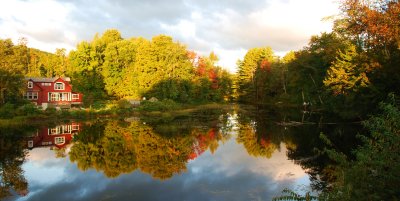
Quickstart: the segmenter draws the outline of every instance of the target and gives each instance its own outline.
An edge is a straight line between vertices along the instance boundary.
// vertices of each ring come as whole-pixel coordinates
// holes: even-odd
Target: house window
[[[25,96],[24,97],[25,99],[30,100],[37,100],[38,98],[38,92],[26,92]]]
[[[56,82],[58,83],[55,83],[54,88],[56,90],[64,90],[65,88],[65,87],[64,83],[60,82]]]
[[[49,93],[48,100],[51,101],[70,101],[71,99],[69,93],[56,93],[52,92],[54,93]]]
[[[61,130],[59,126],[57,126],[57,127],[49,129],[49,134],[51,135],[60,134],[61,132]]]
[[[49,93],[49,101],[59,101],[60,96],[59,93]]]
[[[42,86],[51,86],[51,83],[41,83]]]
[[[68,93],[60,93],[60,100],[63,101],[68,101]]]
[[[72,99],[74,100],[78,100],[79,98],[79,94],[72,94]]]
[[[66,143],[65,142],[65,137],[55,137],[55,144],[57,145]]]
[[[28,88],[33,88],[33,82],[32,81],[28,81]]]
[[[72,130],[79,130],[79,125],[74,125],[76,124],[72,125]]]
[[[72,130],[72,125],[63,125],[62,128],[62,134],[70,134]]]

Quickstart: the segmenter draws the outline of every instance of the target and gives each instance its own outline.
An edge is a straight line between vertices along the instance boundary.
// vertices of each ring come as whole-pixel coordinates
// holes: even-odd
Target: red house
[[[77,105],[82,104],[82,94],[78,93],[72,91],[72,86],[70,83],[70,77],[59,77],[57,78],[26,78],[26,91],[24,95],[24,98],[45,109],[48,107],[70,107],[73,105]]]
[[[69,123],[71,124],[60,125],[50,128],[44,128],[37,130],[38,131],[27,139],[27,148],[31,149],[39,147],[56,147],[60,149],[64,147],[69,144],[72,140],[74,136],[78,134],[81,125],[78,123]]]

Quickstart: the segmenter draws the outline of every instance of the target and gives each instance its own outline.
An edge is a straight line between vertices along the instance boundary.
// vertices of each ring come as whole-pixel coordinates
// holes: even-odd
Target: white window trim
[[[66,143],[65,142],[65,137],[55,137],[54,140],[54,144],[59,145]]]
[[[63,92],[65,93],[60,93],[60,100],[63,101],[69,101],[69,93],[67,93]]]
[[[79,100],[79,94],[72,94],[72,100]]]
[[[30,100],[38,100],[38,92],[26,92],[25,97],[25,99]]]
[[[54,90],[65,90],[65,83],[61,82],[56,82],[54,85]],[[62,87],[60,88],[58,88],[58,87],[60,83]]]
[[[50,135],[56,135],[61,134],[61,131],[60,126],[56,126],[56,127],[48,129],[49,136]]]
[[[62,101],[66,102],[67,101],[71,101],[71,93],[67,92],[48,92],[48,101],[51,102],[55,102]]]
[[[59,93],[55,92],[49,92],[48,95],[48,101],[51,102],[59,101]]]
[[[75,124],[77,125],[72,125],[72,130],[79,130],[79,125]]]
[[[63,125],[62,128],[62,134],[71,134],[72,129],[72,125]]]
[[[28,81],[28,86],[26,87],[30,88],[33,88],[33,82],[32,81]]]

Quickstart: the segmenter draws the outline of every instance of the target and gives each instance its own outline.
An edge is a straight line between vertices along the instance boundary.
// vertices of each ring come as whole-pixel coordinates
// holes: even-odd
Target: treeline
[[[118,30],[106,30],[102,35],[95,35],[92,41],[84,41],[78,44],[76,50],[71,51],[67,56],[64,49],[58,49],[55,54],[46,53],[26,46],[26,40],[21,41],[15,46],[10,39],[1,40],[0,54],[1,66],[0,89],[2,90],[1,103],[13,102],[22,97],[23,83],[23,77],[43,77],[66,76],[71,77],[74,90],[84,93],[84,102],[88,105],[98,101],[113,99],[138,99],[155,97],[161,100],[168,99],[182,103],[205,102],[218,102],[230,99],[232,80],[232,75],[222,68],[216,65],[218,58],[213,52],[208,56],[200,56],[194,52],[189,50],[183,45],[178,42],[174,42],[171,37],[163,35],[156,36],[150,40],[139,38],[124,39]],[[14,81],[10,82],[13,77]]]
[[[384,100],[390,92],[399,94],[400,74],[400,21],[399,17],[400,9],[398,1],[366,1],[346,0],[341,3],[341,16],[334,21],[334,28],[332,32],[311,37],[308,45],[299,51],[290,52],[282,58],[275,56],[270,47],[249,49],[243,60],[238,60],[238,77],[237,81],[239,101],[262,104],[271,103],[275,104],[280,102],[288,104],[304,105],[320,108],[337,113],[343,117],[352,118],[362,116],[374,110],[380,101]]]
[[[71,52],[69,56],[71,67],[68,73],[74,79],[73,83],[80,91],[84,93],[88,102],[108,96],[114,97],[119,99],[123,98],[136,99],[155,97],[159,99],[169,99],[183,103],[197,101],[221,101],[229,98],[232,81],[231,76],[227,71],[215,65],[218,60],[217,56],[211,52],[210,57],[199,56],[194,52],[190,51],[183,45],[174,41],[171,37],[163,35],[156,36],[150,41],[143,38],[137,38],[123,39],[117,30],[108,30],[101,36],[96,35],[91,42],[82,42],[77,46],[77,50]]]
[[[27,47],[27,39],[21,38],[16,46],[10,39],[0,39],[0,106],[7,102],[17,103],[22,101],[22,96],[24,84],[23,80],[24,76],[31,77],[51,77],[63,74],[63,69],[67,68],[68,62],[65,51],[65,49],[57,49],[55,54],[48,53],[37,49]]]

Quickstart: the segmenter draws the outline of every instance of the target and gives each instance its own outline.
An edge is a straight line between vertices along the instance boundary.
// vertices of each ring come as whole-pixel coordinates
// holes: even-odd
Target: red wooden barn
[[[59,77],[57,78],[26,78],[26,91],[24,95],[24,98],[30,101],[39,106],[42,106],[44,110],[48,107],[70,107],[73,105],[77,105],[82,104],[83,95],[79,93],[72,91],[72,86],[69,81],[71,81],[69,77]]]

